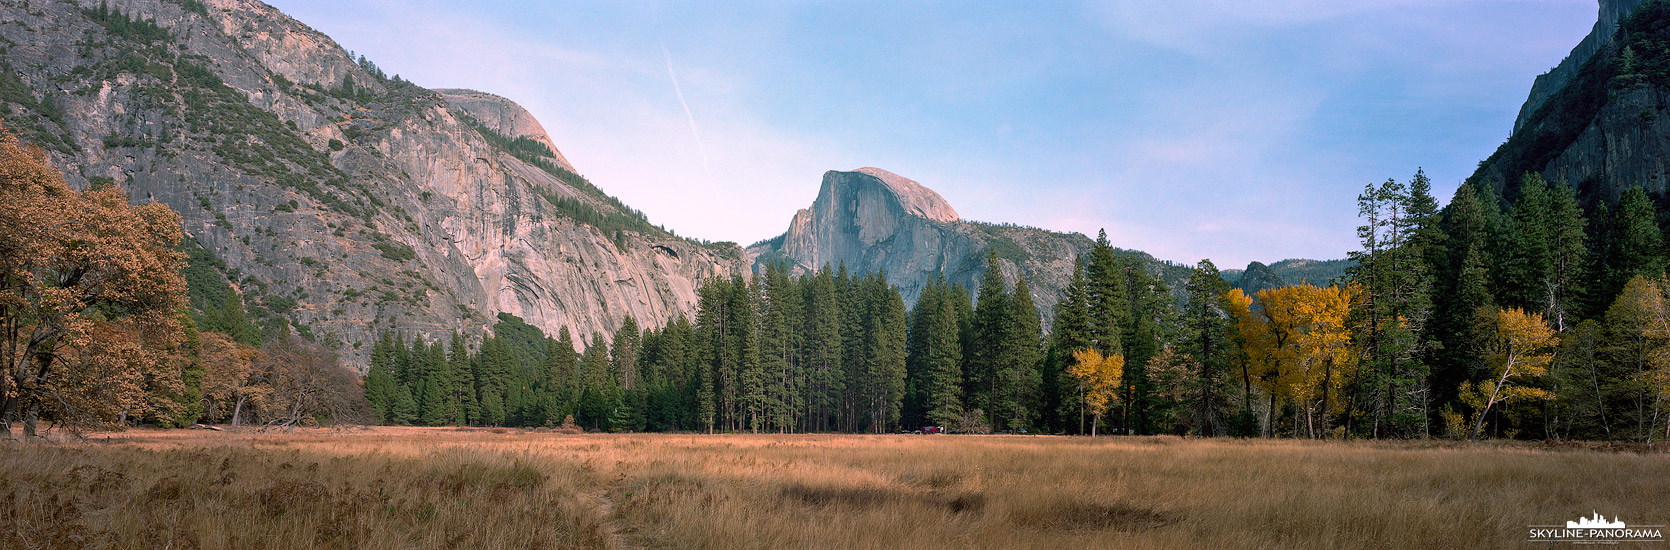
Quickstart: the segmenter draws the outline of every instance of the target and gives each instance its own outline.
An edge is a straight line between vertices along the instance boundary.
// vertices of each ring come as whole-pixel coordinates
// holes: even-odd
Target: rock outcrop
[[[471,117],[489,129],[513,138],[524,137],[549,147],[556,165],[571,172],[579,173],[566,159],[538,121],[527,111],[519,105],[505,98],[492,94],[466,89],[439,89],[435,91],[448,101],[449,105]]]
[[[1053,232],[1036,228],[964,221],[940,195],[916,182],[878,168],[861,168],[850,172],[826,171],[817,197],[809,208],[797,211],[784,235],[752,245],[747,251],[757,271],[769,262],[785,262],[796,272],[841,266],[860,273],[884,271],[909,304],[914,304],[924,286],[938,275],[971,289],[978,288],[988,250],[996,250],[1002,271],[1011,286],[1024,277],[1046,324],[1053,319],[1054,305],[1071,278],[1076,256],[1087,252],[1094,243],[1082,234]],[[1175,285],[1183,270],[1139,252],[1120,251],[1140,261]]]
[[[1532,109],[1542,90],[1534,90],[1527,108],[1530,112],[1510,138],[1489,158],[1484,161],[1468,181],[1489,186],[1510,202],[1517,199],[1518,181],[1523,174],[1537,171],[1550,181],[1565,181],[1575,186],[1585,203],[1615,200],[1624,189],[1639,184],[1655,195],[1670,194],[1670,180],[1666,158],[1670,160],[1670,111],[1664,100],[1670,88],[1665,67],[1670,67],[1670,34],[1670,9],[1658,2],[1642,3],[1634,13],[1635,2],[1602,2],[1602,23],[1616,20],[1621,28],[1617,33],[1593,34],[1560,67],[1576,66],[1558,89]],[[1607,36],[1586,60],[1577,58],[1599,36]]]
[[[1583,63],[1611,43],[1618,27],[1619,20],[1631,13],[1641,0],[1599,0],[1599,15],[1590,33],[1555,67],[1548,72],[1536,77],[1527,99],[1520,109],[1512,130],[1518,131],[1539,107],[1574,78]]]
[[[469,90],[432,91],[384,74],[371,63],[353,59],[331,39],[255,0],[123,0],[110,2],[108,10],[61,1],[0,2],[0,115],[22,137],[46,148],[74,185],[125,185],[136,202],[159,201],[182,213],[187,234],[226,263],[224,272],[255,315],[286,319],[321,341],[335,343],[349,360],[364,361],[374,337],[387,329],[434,341],[458,330],[475,337],[488,332],[500,312],[515,314],[552,334],[566,326],[580,340],[616,329],[627,314],[654,326],[692,309],[701,279],[748,272],[742,249],[732,244],[705,245],[674,237],[577,176],[535,119],[509,100]]]

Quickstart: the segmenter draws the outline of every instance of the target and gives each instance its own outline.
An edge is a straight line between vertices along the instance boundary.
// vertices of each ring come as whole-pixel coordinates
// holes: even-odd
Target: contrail
[[[664,41],[658,41],[663,52],[669,74],[677,97],[687,117],[688,122],[700,153],[710,192],[717,192],[714,182],[707,153],[692,113],[683,94],[673,66],[669,51],[665,45]]]

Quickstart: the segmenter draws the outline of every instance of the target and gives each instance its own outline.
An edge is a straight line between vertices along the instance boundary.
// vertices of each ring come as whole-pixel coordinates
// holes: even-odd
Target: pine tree
[[[1664,276],[1663,236],[1656,222],[1657,212],[1646,192],[1637,185],[1625,191],[1620,198],[1611,228],[1611,241],[1604,278],[1604,296],[1617,296],[1630,279],[1636,276],[1652,279]]]
[[[1578,301],[1580,296],[1584,294],[1584,263],[1588,255],[1586,221],[1576,198],[1574,188],[1562,181],[1550,193],[1549,209],[1546,233],[1549,256],[1549,268],[1547,280],[1548,306],[1544,313],[1556,330],[1563,331],[1576,322],[1575,316],[1579,310]]]
[[[480,409],[475,390],[476,386],[469,349],[464,338],[461,334],[454,332],[448,351],[448,362],[452,375],[454,400],[459,405],[453,423],[459,425],[470,425],[479,423]]]
[[[576,420],[594,430],[608,430],[610,417],[614,412],[616,405],[616,378],[612,375],[607,343],[601,333],[594,333],[580,358],[579,375],[581,390],[581,396],[577,407]]]
[[[552,398],[555,402],[552,408],[551,421],[556,423],[569,414],[573,414],[579,398],[578,365],[578,358],[572,336],[567,326],[559,328],[558,336],[552,344],[545,366],[551,385]]]
[[[1434,402],[1444,404],[1453,400],[1460,383],[1469,379],[1469,372],[1483,361],[1476,352],[1479,337],[1475,318],[1480,307],[1493,307],[1494,302],[1488,275],[1488,236],[1496,214],[1488,191],[1480,191],[1472,185],[1461,185],[1444,211],[1442,225],[1444,231],[1446,247],[1442,265],[1438,265],[1435,294],[1446,299],[1435,300],[1434,318],[1429,333],[1437,335],[1437,348],[1432,365],[1430,386],[1434,391]]]
[[[790,328],[798,325],[800,295],[780,266],[768,263],[763,280],[764,288],[760,295],[759,314],[761,348],[760,359],[762,373],[765,377],[764,406],[764,424],[767,429],[784,432],[794,429],[799,409],[800,381],[798,360],[799,356],[798,333]]]
[[[733,429],[746,429],[757,433],[762,428],[765,420],[767,394],[766,389],[767,375],[760,361],[758,314],[755,306],[761,302],[762,289],[758,280],[746,281],[738,278],[733,281],[733,292],[728,312],[732,315],[730,325],[737,355],[737,384],[735,399],[736,408],[733,412]]]
[[[365,380],[365,398],[373,410],[375,422],[379,424],[393,424],[393,408],[395,397],[395,381],[391,373],[393,357],[392,345],[393,337],[386,333],[373,346],[369,367]]]
[[[419,395],[423,397],[419,421],[422,425],[431,426],[437,426],[444,425],[453,419],[444,406],[444,400],[439,398],[444,393],[439,377],[431,376],[424,379]]]
[[[417,405],[408,386],[401,384],[396,384],[392,392],[393,396],[391,401],[389,417],[389,423],[395,425],[412,425],[417,419]]]
[[[613,373],[618,383],[623,389],[630,390],[636,387],[639,376],[637,361],[638,344],[641,334],[638,324],[632,316],[628,314],[615,334],[610,354]]]
[[[1066,366],[1072,364],[1074,352],[1085,349],[1092,349],[1088,300],[1088,283],[1083,256],[1075,259],[1072,277],[1056,305],[1056,313],[1046,371],[1043,377],[1046,413],[1053,413],[1058,425],[1065,425],[1068,418],[1077,418],[1078,433],[1084,433],[1085,408],[1083,399],[1084,385],[1066,372]]]
[[[1156,389],[1148,370],[1150,360],[1161,353],[1164,342],[1169,341],[1169,327],[1175,325],[1176,310],[1170,288],[1157,276],[1145,272],[1140,265],[1133,262],[1127,265],[1130,313],[1122,340],[1126,360],[1122,372],[1120,405],[1122,406],[1121,424],[1127,433],[1149,434],[1157,430],[1151,410],[1155,405]]]
[[[1185,285],[1186,307],[1183,313],[1183,323],[1186,331],[1184,346],[1193,363],[1192,387],[1189,392],[1192,403],[1192,423],[1201,435],[1221,435],[1226,427],[1223,411],[1228,404],[1224,391],[1229,365],[1232,342],[1228,333],[1230,328],[1224,298],[1230,287],[1222,278],[1214,264],[1209,260],[1201,260]]]
[[[986,258],[986,269],[981,281],[977,305],[974,311],[972,353],[965,354],[967,385],[964,392],[968,400],[967,406],[984,410],[988,414],[987,423],[997,426],[995,415],[997,411],[998,389],[1001,379],[1003,343],[1008,335],[1007,326],[1011,318],[1008,293],[995,250],[990,250]]]
[[[1089,336],[1096,349],[1105,356],[1123,355],[1123,348],[1120,341],[1129,311],[1128,295],[1125,287],[1126,274],[1107,238],[1105,230],[1100,230],[1086,266],[1087,276],[1087,308],[1089,315]]]
[[[866,330],[866,355],[868,387],[865,403],[872,431],[882,433],[898,422],[905,384],[906,313],[902,300],[897,291],[888,285],[884,274],[877,274],[866,282],[870,310]]]
[[[806,348],[807,383],[805,403],[807,408],[807,430],[828,431],[828,422],[838,403],[837,393],[840,389],[842,366],[841,340],[841,315],[833,275],[826,266],[805,285],[806,303],[805,321],[807,338]]]
[[[1003,355],[999,358],[998,387],[993,412],[995,428],[1021,431],[1031,426],[1037,412],[1037,394],[1040,383],[1040,373],[1042,332],[1040,317],[1025,278],[1016,282],[1015,294],[1009,301],[1002,342]]]
[[[962,352],[955,307],[946,296],[937,296],[926,309],[921,301],[917,307],[924,310],[922,314],[921,330],[924,334],[922,347],[924,380],[923,391],[926,420],[936,426],[947,426],[963,415]]]
[[[1547,284],[1551,265],[1549,250],[1549,233],[1551,201],[1547,184],[1538,174],[1530,173],[1521,178],[1519,190],[1520,196],[1508,225],[1495,249],[1501,251],[1492,264],[1492,276],[1498,300],[1505,306],[1542,311],[1549,308]]]

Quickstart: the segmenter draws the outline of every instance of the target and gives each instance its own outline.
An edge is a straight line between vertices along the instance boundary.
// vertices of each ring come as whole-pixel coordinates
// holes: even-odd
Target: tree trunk
[[[1511,374],[1513,365],[1515,361],[1515,357],[1510,354],[1503,372],[1498,382],[1493,389],[1491,397],[1487,402],[1487,406],[1481,412],[1475,428],[1469,438],[1469,441],[1476,440],[1477,436],[1483,425],[1486,417],[1491,408],[1498,397],[1507,377]]]
[[[19,418],[17,409],[18,405],[18,400],[14,397],[0,397],[0,440],[10,440],[15,439],[12,428]]]
[[[25,438],[34,438],[39,437],[37,429],[37,425],[40,414],[40,406],[37,401],[31,400],[31,402],[26,408],[23,417],[24,434]]]
[[[1092,437],[1096,437],[1100,414],[1095,415],[1091,425],[1091,433]]]
[[[232,416],[232,426],[240,426],[241,410],[246,401],[246,397],[240,395],[236,402]]]
[[[1598,373],[1595,367],[1595,361],[1591,360],[1589,363],[1591,378],[1596,397],[1597,411],[1604,431],[1609,439],[1611,438],[1611,433],[1608,421],[1606,417],[1606,406],[1601,388],[1598,382]]]
[[[1267,412],[1266,433],[1266,437],[1273,438],[1274,436],[1276,403],[1275,392],[1270,392],[1269,407]]]

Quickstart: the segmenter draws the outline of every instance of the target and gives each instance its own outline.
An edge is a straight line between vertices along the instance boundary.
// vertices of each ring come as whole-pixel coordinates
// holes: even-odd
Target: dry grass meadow
[[[90,441],[0,445],[0,548],[912,548],[1426,548],[1525,547],[1526,525],[1556,523],[1598,510],[1639,523],[1670,523],[1670,455],[1660,449],[1551,448],[1539,445],[991,436],[731,435],[570,435],[498,429],[365,428],[274,433],[140,430],[94,436]]]

